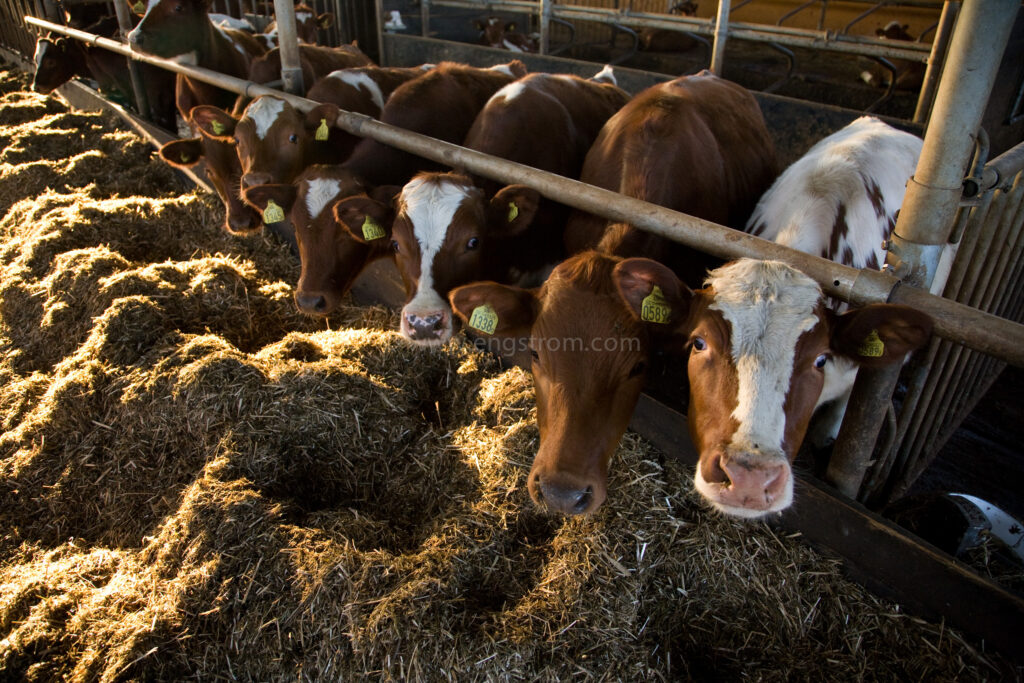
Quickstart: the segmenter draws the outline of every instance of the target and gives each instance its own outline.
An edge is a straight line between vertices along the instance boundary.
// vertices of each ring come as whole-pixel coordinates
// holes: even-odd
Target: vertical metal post
[[[421,15],[422,31],[421,33],[423,37],[430,37],[429,27],[430,13],[430,0],[421,0]]]
[[[949,42],[961,3],[957,0],[946,0],[940,18],[939,25],[932,43],[932,47],[913,119],[914,123],[926,123],[931,108],[936,86],[942,71]]]
[[[550,49],[550,29],[551,19],[553,15],[553,0],[541,0],[540,25],[540,37],[539,54],[544,55],[548,54]]]
[[[375,15],[376,19],[375,26],[378,54],[378,63],[382,66],[386,66],[384,49],[383,28],[383,23],[386,21],[384,11],[383,0],[374,0]],[[339,18],[335,23],[341,23]]]
[[[730,0],[719,0],[715,26],[714,39],[710,69],[716,75],[721,76],[724,65],[725,50],[728,33],[728,27],[730,8]]]
[[[140,66],[136,61],[129,58],[127,62],[130,80],[132,86],[136,108],[140,115],[147,119],[153,119],[140,74]],[[129,13],[129,8],[125,2],[116,2],[114,5],[122,40],[132,31],[133,27]]]
[[[962,192],[962,182],[975,145],[975,138],[1020,4],[1018,0],[973,0],[962,8],[934,105],[921,156],[914,176],[910,181],[891,241],[887,262],[907,284],[927,289],[932,286],[943,251],[946,247]],[[825,478],[846,496],[855,497],[859,491],[876,442],[884,414],[888,409],[900,369],[898,365],[876,371],[859,373],[851,403],[859,407],[844,421]]]
[[[278,29],[281,63],[281,74],[285,91],[292,94],[301,95],[305,93],[299,55],[296,25],[293,0],[274,0],[275,17]]]

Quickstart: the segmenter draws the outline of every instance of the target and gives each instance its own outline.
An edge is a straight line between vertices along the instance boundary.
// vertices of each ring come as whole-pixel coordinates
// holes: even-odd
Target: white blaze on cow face
[[[338,195],[341,189],[341,182],[335,179],[325,178],[314,178],[309,181],[308,188],[305,199],[308,213],[311,220],[316,219],[322,212]]]
[[[253,102],[245,111],[245,117],[253,122],[257,138],[261,140],[265,139],[270,129],[284,110],[284,101],[273,97],[261,97]]]
[[[702,465],[697,468],[695,486],[715,507],[731,515],[750,518],[786,508],[792,501],[793,484],[785,442],[787,423],[786,404],[794,378],[794,364],[798,341],[819,323],[821,291],[812,279],[782,263],[742,259],[711,272],[707,284],[715,296],[707,308],[719,312],[728,324],[731,355],[738,387],[731,418],[737,426],[727,443],[714,446],[716,453],[701,454],[702,464],[707,457],[714,460],[713,468],[726,472],[727,478],[714,482],[706,480]]]
[[[456,212],[469,196],[469,189],[464,186],[446,182],[439,182],[431,178],[415,178],[403,188],[399,203],[408,222],[411,226],[419,249],[420,263],[419,276],[415,294],[402,310],[401,331],[404,336],[415,341],[432,345],[445,343],[452,335],[452,313],[447,301],[435,289],[434,260],[441,250]]]

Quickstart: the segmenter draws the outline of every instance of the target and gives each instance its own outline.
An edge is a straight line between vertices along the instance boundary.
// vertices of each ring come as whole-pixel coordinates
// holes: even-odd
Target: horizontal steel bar
[[[616,221],[621,221],[722,258],[751,258],[780,260],[791,264],[819,283],[826,293],[856,305],[899,300],[934,316],[936,334],[1024,368],[1024,326],[899,283],[897,279],[883,272],[855,269],[792,249],[717,224],[584,183],[385,124],[367,116],[343,111],[335,126],[361,137],[367,137],[428,159],[508,183],[521,183],[556,201]],[[28,24],[92,42],[98,46],[251,97],[269,94],[286,100],[304,112],[317,103],[238,78],[133,52],[126,44],[27,16]]]

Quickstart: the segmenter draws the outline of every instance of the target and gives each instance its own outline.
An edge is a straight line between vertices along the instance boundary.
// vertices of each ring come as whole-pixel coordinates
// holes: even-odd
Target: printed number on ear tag
[[[268,224],[272,224],[281,222],[285,220],[284,210],[272,200],[268,200],[266,208],[264,210],[262,215],[264,223]]]
[[[662,292],[658,286],[654,286],[650,294],[642,300],[641,311],[641,321],[663,324],[669,323],[671,316],[671,305],[665,298]]]
[[[509,202],[509,208],[507,222],[511,223],[513,221],[517,218],[519,212],[518,207],[515,202]]]
[[[320,119],[320,124],[315,133],[315,141],[324,141],[328,140],[329,134],[329,128],[324,117]]]
[[[885,347],[884,343],[879,336],[877,330],[872,330],[857,349],[857,353],[863,357],[877,358],[883,356]]]
[[[370,216],[366,216],[362,228],[362,234],[367,241],[370,241],[382,238],[386,236],[384,229]]]
[[[216,120],[211,121],[211,126],[213,130],[216,135],[222,135],[225,130],[224,124]]]
[[[488,334],[493,334],[496,329],[499,319],[497,314],[489,304],[485,304],[475,308],[468,323],[469,327]]]

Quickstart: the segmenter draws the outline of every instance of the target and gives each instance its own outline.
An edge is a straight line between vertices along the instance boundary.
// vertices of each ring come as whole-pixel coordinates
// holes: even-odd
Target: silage
[[[531,680],[744,677],[755,679],[984,679],[1006,669],[998,655],[983,653],[942,624],[924,623],[843,578],[839,564],[765,525],[733,522],[709,513],[694,499],[684,468],[629,433],[614,458],[608,503],[595,516],[569,520],[547,516],[530,503],[524,479],[538,442],[531,379],[520,369],[503,370],[463,341],[430,351],[411,347],[396,337],[392,311],[347,306],[326,324],[298,316],[290,299],[298,268],[287,250],[268,236],[242,239],[224,234],[216,201],[181,190],[173,174],[105,116],[67,112],[57,100],[13,91],[6,73],[0,135],[11,151],[0,162],[0,409],[0,670],[6,678],[36,680],[307,679]],[[63,157],[49,146],[70,129],[83,132]]]

